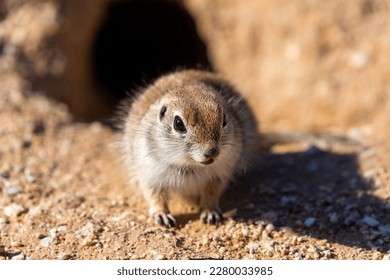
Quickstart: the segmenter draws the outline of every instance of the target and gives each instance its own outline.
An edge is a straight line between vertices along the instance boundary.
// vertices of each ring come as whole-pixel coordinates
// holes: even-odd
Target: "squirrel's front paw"
[[[176,224],[176,222],[172,215],[171,215],[168,213],[153,213],[150,217],[154,220],[155,224],[163,226],[170,228],[175,226]]]
[[[201,213],[200,218],[204,223],[211,224],[219,224],[221,223],[223,219],[222,214],[219,210],[205,210]]]

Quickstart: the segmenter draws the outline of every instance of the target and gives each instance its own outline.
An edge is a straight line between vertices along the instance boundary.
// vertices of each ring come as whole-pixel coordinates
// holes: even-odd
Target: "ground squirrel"
[[[258,132],[257,122],[245,100],[223,79],[218,75],[210,72],[195,70],[184,70],[165,75],[136,95],[125,111],[123,122],[123,135],[121,141],[125,163],[131,178],[136,180],[149,206],[149,213],[156,223],[170,227],[175,225],[175,221],[168,209],[168,201],[171,192],[175,192],[188,199],[197,203],[201,210],[200,219],[206,223],[219,223],[222,218],[219,201],[221,195],[233,177],[244,173],[253,154],[256,136]]]

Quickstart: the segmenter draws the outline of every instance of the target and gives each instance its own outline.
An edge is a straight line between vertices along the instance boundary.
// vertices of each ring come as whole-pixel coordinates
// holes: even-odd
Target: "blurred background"
[[[303,0],[298,2],[245,0],[246,1],[218,0],[145,1],[137,0],[91,0],[87,1],[67,0],[1,0],[0,5],[0,92],[17,85],[21,89],[41,92],[65,103],[76,120],[86,121],[105,120],[111,117],[113,110],[125,93],[144,85],[164,73],[182,68],[210,69],[220,72],[246,96],[254,109],[264,131],[287,130],[337,130],[365,136],[387,144],[390,102],[390,1],[382,0],[331,1]]]

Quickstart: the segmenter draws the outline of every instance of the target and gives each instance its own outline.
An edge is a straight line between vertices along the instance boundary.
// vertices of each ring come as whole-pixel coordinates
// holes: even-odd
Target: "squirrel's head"
[[[162,151],[166,153],[166,158],[169,163],[180,165],[199,165],[203,166],[210,165],[222,158],[229,141],[228,133],[231,128],[229,112],[226,109],[226,105],[216,89],[206,84],[198,83],[188,83],[172,88],[157,102],[158,106],[156,109],[156,117],[158,124],[158,134],[164,134],[158,139],[164,139],[158,144]]]

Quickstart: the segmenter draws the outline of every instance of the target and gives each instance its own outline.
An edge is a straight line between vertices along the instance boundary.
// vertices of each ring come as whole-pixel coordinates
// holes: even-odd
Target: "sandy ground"
[[[147,221],[147,207],[136,186],[128,185],[119,152],[113,148],[117,133],[101,123],[80,123],[75,121],[65,105],[46,97],[55,96],[55,92],[37,93],[31,89],[27,73],[41,69],[31,62],[36,50],[43,62],[47,60],[38,43],[45,32],[52,33],[56,17],[51,25],[46,16],[30,33],[22,33],[28,23],[26,14],[13,14],[26,22],[7,17],[0,23],[0,260],[17,259],[310,259],[390,259],[390,188],[388,112],[389,105],[388,84],[388,27],[389,19],[386,1],[377,7],[369,1],[362,17],[358,10],[321,1],[305,1],[305,5],[290,5],[291,17],[283,17],[278,5],[284,5],[285,1],[249,1],[256,9],[244,5],[236,9],[236,1],[217,1],[216,12],[207,16],[209,1],[187,1],[193,4],[195,13],[206,14],[200,22],[217,66],[244,92],[260,92],[249,99],[266,132],[309,131],[314,128],[323,134],[313,141],[274,146],[269,152],[258,152],[256,166],[244,177],[232,183],[221,200],[225,219],[221,226],[205,225],[198,220],[197,210],[174,197],[170,203],[179,226],[169,229],[155,226]],[[247,46],[240,41],[241,34],[262,42],[251,50],[236,51]],[[363,144],[361,145],[328,140],[333,132]],[[257,23],[271,28],[262,30],[263,37],[252,36],[250,32],[259,30]],[[240,19],[240,12],[246,16],[237,30],[228,28]],[[287,59],[294,60],[285,67],[283,55],[287,46]],[[369,56],[364,52],[354,52],[369,46]],[[261,8],[265,12],[262,18],[255,12]],[[313,29],[322,26],[321,37]],[[217,29],[206,28],[212,23],[217,25]],[[350,58],[359,67],[349,66]],[[32,9],[39,20],[39,9]],[[305,47],[296,55],[299,44]],[[294,44],[290,45],[282,40],[291,40]]]
[[[65,106],[42,96],[10,89],[2,93],[0,107],[1,130],[0,163],[0,259],[7,259],[367,259],[389,259],[390,241],[390,203],[389,174],[376,159],[375,149],[336,144],[332,145],[290,145],[276,146],[272,153],[260,154],[258,167],[232,185],[223,197],[222,205],[226,221],[220,226],[204,225],[199,220],[195,209],[176,200],[173,206],[178,222],[178,228],[168,229],[148,224],[146,205],[135,186],[127,186],[117,151],[111,147],[116,135],[111,129],[98,123],[86,124],[74,123]]]

